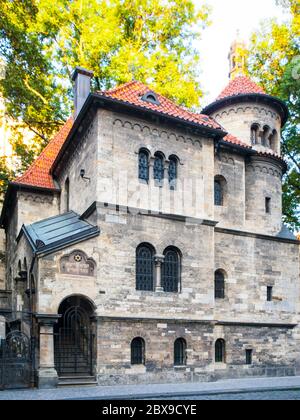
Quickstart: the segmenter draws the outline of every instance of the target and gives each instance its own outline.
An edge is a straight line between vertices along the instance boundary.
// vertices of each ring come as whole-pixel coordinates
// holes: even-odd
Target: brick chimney
[[[90,93],[91,84],[91,80],[93,76],[93,72],[80,67],[76,67],[74,72],[72,76],[72,80],[74,84],[74,120],[78,116],[86,100]]]

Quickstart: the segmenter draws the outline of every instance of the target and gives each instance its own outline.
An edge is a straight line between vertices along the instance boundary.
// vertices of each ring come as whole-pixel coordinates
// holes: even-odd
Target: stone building
[[[9,185],[0,220],[6,234],[6,269],[5,284],[0,292],[0,315],[5,317],[7,331],[19,330],[35,339],[34,358],[37,384],[42,388],[67,381],[87,382],[94,378],[101,384],[216,380],[220,378],[272,375],[293,375],[300,372],[300,344],[299,313],[300,293],[299,270],[299,242],[282,223],[282,176],[286,169],[280,150],[280,133],[289,113],[284,102],[268,95],[250,79],[231,68],[232,80],[216,101],[197,114],[181,108],[136,80],[106,92],[90,92],[91,73],[78,67],[74,73],[75,113],[25,174]]]

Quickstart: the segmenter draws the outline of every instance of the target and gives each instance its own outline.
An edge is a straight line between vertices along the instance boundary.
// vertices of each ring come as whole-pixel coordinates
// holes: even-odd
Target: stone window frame
[[[214,350],[215,348],[214,359],[216,364],[226,364],[227,357],[226,346],[226,342],[224,338],[219,338],[215,341]]]
[[[153,179],[156,186],[162,187],[166,178],[170,185],[171,191],[175,191],[177,186],[177,182],[174,184],[169,182],[169,169],[170,158],[175,159],[176,159],[177,163],[177,173],[176,182],[179,178],[179,170],[180,166],[185,166],[185,161],[178,156],[177,152],[171,151],[166,152],[163,148],[159,150],[155,150],[152,146],[141,143],[138,148],[135,149],[134,153],[139,157],[140,152],[144,151],[149,154],[149,172],[148,181],[143,180],[139,176],[139,169],[138,172],[138,179],[139,183],[144,184],[149,184]],[[153,175],[155,156],[156,154],[160,154],[163,156],[164,166],[164,172],[162,181],[155,180]],[[167,155],[169,158],[166,158]]]
[[[138,176],[139,182],[144,184],[148,184],[150,179],[150,164],[151,154],[150,150],[146,147],[141,147],[137,153],[138,155]],[[140,168],[140,156],[142,153],[147,154],[148,158],[148,174],[147,179],[141,177]]]
[[[272,213],[272,197],[268,196],[265,196],[265,214],[267,215],[271,215]]]
[[[228,183],[226,178],[221,174],[218,174],[214,176],[214,206],[219,208],[226,207],[227,207],[228,203]],[[218,201],[222,204],[215,204],[217,203],[216,196],[216,184],[219,184],[221,190],[222,198],[221,196],[221,201]]]
[[[168,251],[172,251],[177,254],[177,290],[171,291],[166,291],[164,290],[165,293],[170,293],[177,294],[181,293],[182,289],[181,272],[182,274],[182,254],[181,250],[177,247],[173,245],[171,245],[166,247],[163,253],[164,258],[166,255]],[[166,262],[165,263],[165,257],[163,263],[162,261],[161,280],[162,286],[163,288],[163,278],[165,266]]]
[[[223,269],[219,268],[215,270],[214,275],[214,298],[215,302],[223,302],[226,300],[227,296],[227,280],[226,282],[228,275],[227,277],[227,272]],[[223,297],[216,297],[216,276],[218,273],[222,274],[224,283],[223,288]]]
[[[147,242],[143,242],[138,245],[137,246],[135,252],[135,290],[139,292],[154,292],[155,290],[155,258],[156,252],[155,248],[151,243]],[[152,275],[151,284],[152,288],[146,289],[141,289],[139,285],[139,281],[138,276],[141,274],[137,271],[139,270],[138,261],[138,251],[144,247],[148,249],[151,253],[152,263],[152,268],[151,277]]]
[[[253,348],[249,348],[251,347],[245,349],[245,365],[250,366],[254,365],[253,364],[253,356],[254,352]]]
[[[178,178],[179,178],[179,167],[181,163],[179,157],[175,154],[170,154],[167,162],[166,162],[168,165],[167,171],[168,169],[168,177],[169,185],[171,190],[176,190]],[[175,163],[175,178],[171,179],[170,168],[170,163],[173,162]]]
[[[256,122],[253,122],[251,126],[251,133],[250,137],[251,139],[251,143],[252,145],[256,145],[259,144],[260,130],[260,124]]]
[[[140,336],[135,336],[131,341],[130,346],[131,366],[141,366],[146,364],[146,343],[144,338]],[[134,347],[134,346],[135,342],[141,344],[140,348]],[[138,352],[139,351],[142,353],[138,355],[133,354]]]
[[[161,151],[159,150],[155,152],[153,157],[151,158],[152,162],[152,175],[155,185],[159,187],[162,187],[164,183],[166,174],[166,169],[168,165],[168,163],[165,154]],[[156,178],[155,171],[159,169],[158,168],[157,162],[160,161],[160,168],[161,178]]]
[[[187,340],[183,337],[179,337],[174,340],[174,346],[173,344],[174,349],[173,353],[174,359],[174,367],[183,367],[187,366]],[[179,349],[175,346],[180,343],[181,348]],[[180,350],[181,355],[178,355],[178,350]]]

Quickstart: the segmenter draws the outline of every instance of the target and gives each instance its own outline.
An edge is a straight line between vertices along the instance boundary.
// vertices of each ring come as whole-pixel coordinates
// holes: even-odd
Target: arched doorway
[[[55,328],[55,364],[59,376],[88,376],[93,375],[93,364],[95,358],[94,339],[94,331],[92,320],[94,313],[94,309],[93,305],[87,298],[80,296],[72,296],[65,299],[60,305],[58,312],[61,316]]]

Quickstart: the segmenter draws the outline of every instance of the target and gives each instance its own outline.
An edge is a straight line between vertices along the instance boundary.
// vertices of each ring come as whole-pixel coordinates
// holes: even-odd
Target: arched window
[[[138,175],[140,180],[147,181],[148,183],[149,177],[149,153],[145,150],[141,149],[139,153],[139,160]]]
[[[162,182],[164,178],[164,156],[159,152],[155,154],[154,166],[153,171],[154,169],[154,179],[159,182]]]
[[[142,337],[137,337],[132,340],[131,345],[131,364],[134,365],[141,365],[145,364],[145,342]]]
[[[187,357],[186,353],[187,347],[186,340],[182,338],[178,338],[174,343],[174,365],[177,366],[182,366],[186,365],[187,361]]]
[[[65,196],[65,209],[64,209],[67,213],[70,209],[70,182],[68,177],[65,182],[64,194]]]
[[[269,144],[270,148],[274,151],[277,151],[277,147],[278,139],[277,131],[275,130],[273,130],[269,138]]]
[[[155,250],[151,245],[147,244],[141,244],[136,251],[136,290],[145,291],[153,291],[154,287],[154,283],[153,279],[154,273],[154,260]]]
[[[225,297],[225,278],[223,273],[221,270],[217,270],[215,273],[215,299],[224,299]]]
[[[162,286],[165,292],[170,292],[176,293],[179,291],[180,277],[180,254],[177,249],[173,247],[168,247],[164,252],[165,259],[162,265]]]
[[[253,145],[258,144],[259,134],[259,125],[257,124],[253,124],[251,127],[251,142]]]
[[[267,126],[264,126],[262,134],[262,145],[266,147],[268,147],[269,144],[268,143],[269,135],[270,131],[270,127],[266,125]]]
[[[224,206],[225,191],[226,187],[226,182],[225,178],[219,175],[215,177],[214,182],[214,200],[215,206]]]
[[[178,159],[174,156],[170,156],[169,159],[169,169],[168,171],[169,181],[171,189],[174,189],[176,185],[177,176],[178,168],[177,169],[178,163]]]
[[[226,361],[226,348],[225,341],[222,339],[218,339],[215,344],[215,362],[218,363],[225,363]]]

